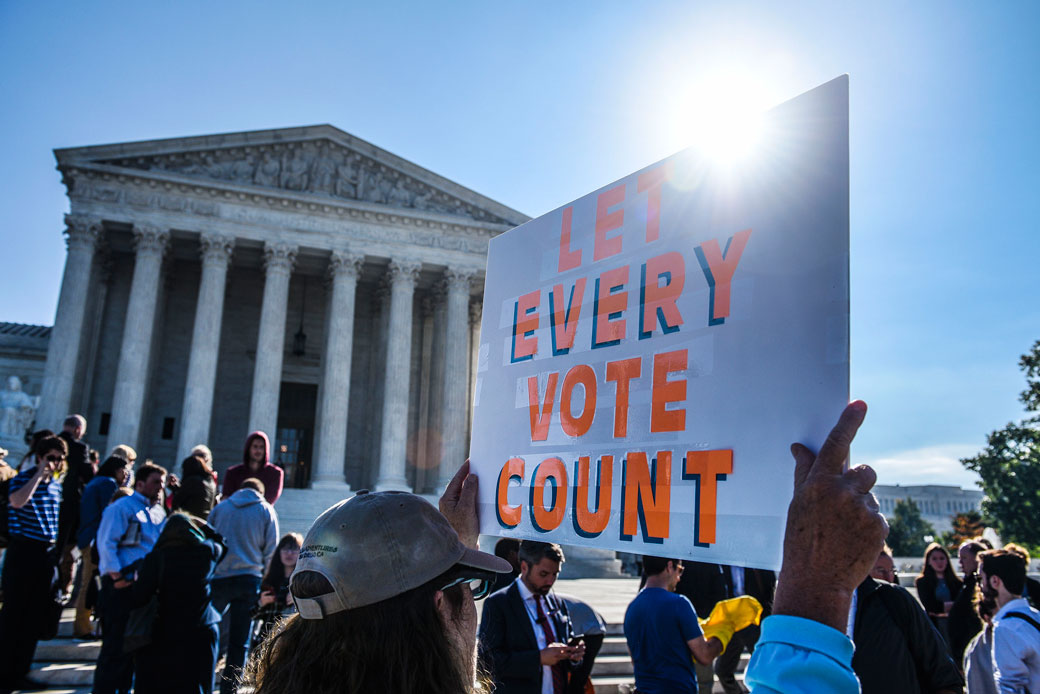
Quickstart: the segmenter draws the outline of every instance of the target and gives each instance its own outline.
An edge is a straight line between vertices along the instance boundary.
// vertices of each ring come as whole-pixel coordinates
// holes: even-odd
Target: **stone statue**
[[[272,187],[277,187],[279,183],[279,176],[281,169],[281,164],[279,158],[267,150],[264,155],[256,170],[254,177],[254,183],[261,186]]]
[[[26,431],[32,424],[37,405],[36,401],[22,390],[22,383],[19,377],[12,375],[7,380],[7,387],[0,392],[0,438],[22,440]]]
[[[343,164],[338,165],[336,170],[335,193],[338,196],[348,198],[356,198],[358,194],[358,178],[355,166],[355,156],[348,153]]]
[[[322,146],[317,157],[315,158],[312,166],[311,179],[311,190],[328,194],[333,194],[334,179],[336,174],[336,162],[329,156],[327,147]]]
[[[286,164],[282,173],[282,187],[290,190],[301,191],[306,190],[308,183],[308,177],[309,161],[306,153],[301,149],[297,149],[293,156],[287,159]]]

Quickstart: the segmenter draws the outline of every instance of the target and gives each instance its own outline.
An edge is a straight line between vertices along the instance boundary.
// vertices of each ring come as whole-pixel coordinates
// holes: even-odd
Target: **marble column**
[[[482,298],[478,296],[472,299],[470,305],[470,372],[468,398],[468,421],[467,425],[468,437],[472,438],[472,427],[475,404],[476,387],[479,368],[480,342],[480,335],[482,315]]]
[[[201,273],[181,418],[177,460],[183,460],[197,444],[209,444],[209,437],[219,350],[228,265],[234,246],[234,237],[203,233],[200,238]]]
[[[443,443],[438,486],[443,489],[459,466],[464,462],[467,448],[467,410],[469,382],[469,312],[470,284],[473,276],[472,272],[449,269],[445,272],[445,282],[447,291],[445,317],[446,331],[442,401],[443,419],[442,429]]]
[[[297,251],[296,247],[282,243],[265,243],[265,264],[266,274],[258,335],[248,430],[266,432],[273,445],[275,440],[283,362],[289,283]]]
[[[82,345],[87,297],[96,248],[102,229],[100,220],[68,213],[65,217],[67,254],[55,319],[48,347],[39,409],[36,414],[36,428],[60,429],[63,420],[70,412],[79,355]]]
[[[389,267],[389,277],[391,285],[390,309],[384,387],[383,409],[379,464],[379,473],[376,485],[376,491],[398,490],[411,492],[406,479],[406,463],[411,345],[412,341],[412,307],[415,284],[420,267],[419,263],[396,260],[392,260]]]
[[[111,422],[108,437],[108,449],[122,443],[138,449],[144,405],[162,269],[163,256],[169,239],[168,230],[146,225],[135,224],[133,230],[136,254],[113,395]]]
[[[335,487],[346,493],[351,489],[344,476],[344,465],[346,449],[355,306],[355,295],[358,275],[364,260],[362,256],[340,251],[333,251],[329,269],[332,281],[332,290],[327,322],[326,341],[323,363],[315,459],[312,470],[311,487]]]

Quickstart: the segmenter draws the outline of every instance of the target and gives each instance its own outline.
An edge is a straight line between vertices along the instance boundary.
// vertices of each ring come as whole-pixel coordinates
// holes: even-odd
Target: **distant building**
[[[917,504],[925,521],[932,524],[936,531],[940,533],[952,529],[952,518],[959,513],[981,510],[981,503],[984,495],[981,491],[948,485],[875,485],[873,491],[879,502],[881,512],[890,518],[894,512],[896,503],[900,499],[910,499]]]

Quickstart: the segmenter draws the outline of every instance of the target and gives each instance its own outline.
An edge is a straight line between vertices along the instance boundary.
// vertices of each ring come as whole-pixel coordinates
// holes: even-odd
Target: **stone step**
[[[627,642],[623,636],[607,636],[604,640],[599,653],[600,656],[607,655],[623,655],[628,656],[629,652],[627,646]]]
[[[39,642],[35,651],[34,660],[49,662],[77,662],[96,661],[100,652],[101,640],[84,641],[67,638],[56,638],[52,640]]]
[[[622,675],[631,676],[633,672],[633,666],[630,658],[627,654],[623,655],[603,655],[601,654],[596,657],[592,672],[594,676],[620,676]]]
[[[30,678],[46,683],[49,687],[48,691],[58,688],[90,687],[93,682],[95,662],[57,662],[35,661],[29,674]]]
[[[635,690],[634,678],[631,676],[594,676],[591,678],[596,694],[632,694]],[[725,694],[720,683],[716,680],[713,687],[712,694]],[[738,673],[736,676],[737,682],[743,683],[743,674]]]

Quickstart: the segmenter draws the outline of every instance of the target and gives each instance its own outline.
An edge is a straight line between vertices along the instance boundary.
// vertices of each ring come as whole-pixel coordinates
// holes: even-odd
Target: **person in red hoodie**
[[[282,493],[284,473],[282,469],[270,462],[270,444],[268,436],[263,431],[256,431],[247,436],[243,456],[243,463],[230,467],[225,473],[222,491],[222,498],[227,499],[238,490],[245,479],[256,478],[263,482],[265,489],[264,497],[273,506]]]

